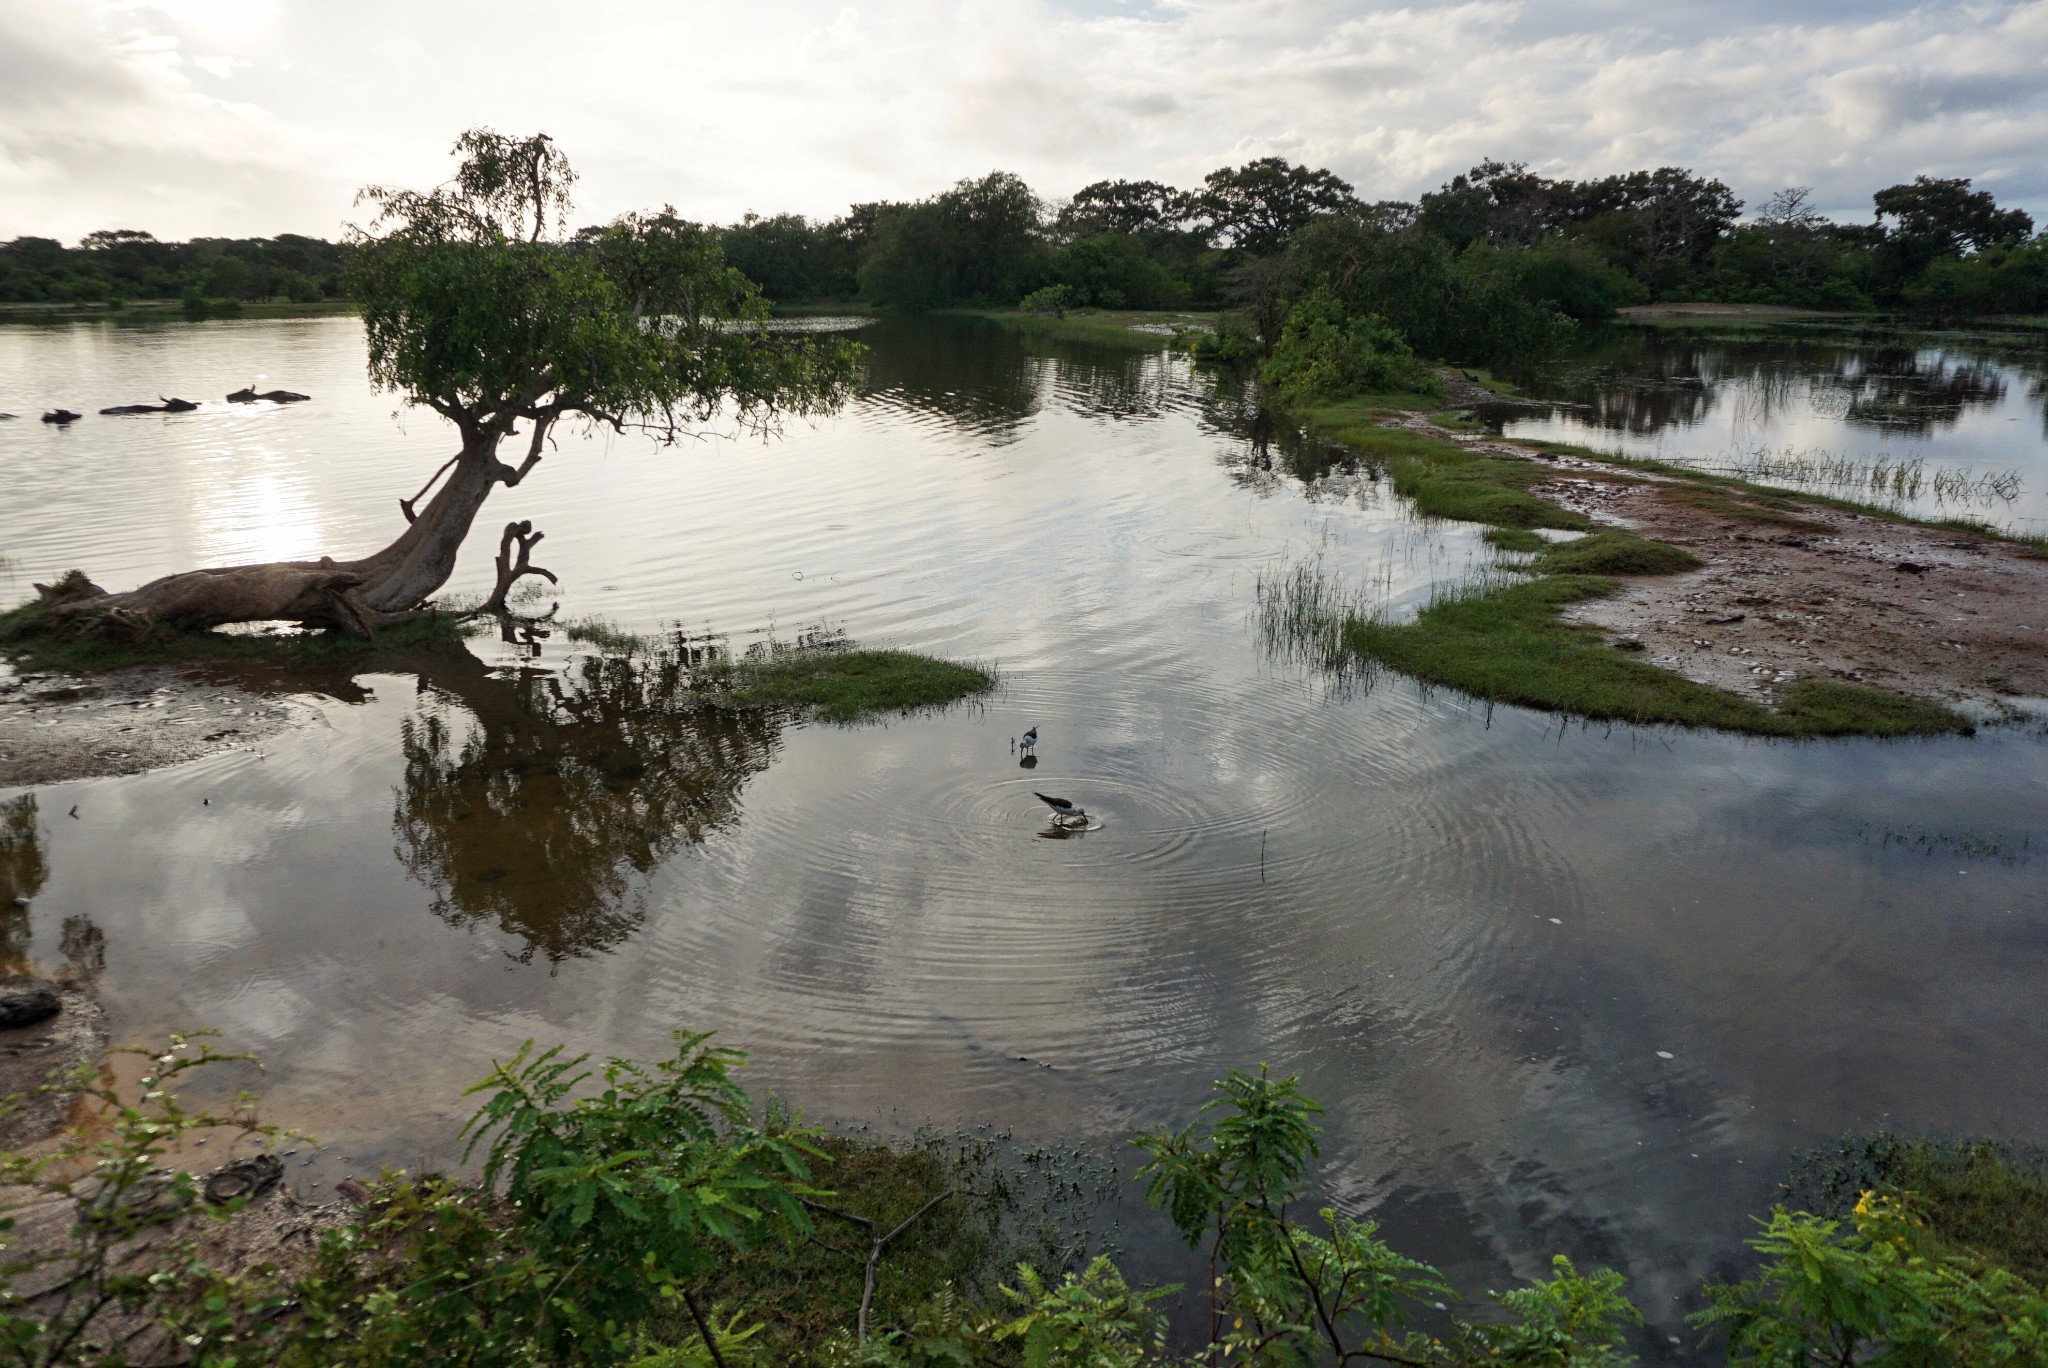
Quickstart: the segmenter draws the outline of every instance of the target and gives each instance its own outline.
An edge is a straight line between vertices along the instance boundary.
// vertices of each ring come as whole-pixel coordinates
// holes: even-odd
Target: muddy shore
[[[255,744],[313,716],[312,706],[293,697],[254,693],[229,681],[186,670],[150,666],[87,676],[60,674],[13,674],[0,665],[0,789],[138,773],[190,761],[215,752]]]

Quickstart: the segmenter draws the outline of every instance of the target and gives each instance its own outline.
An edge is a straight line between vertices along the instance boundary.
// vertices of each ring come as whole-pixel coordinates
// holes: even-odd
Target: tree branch
[[[887,1245],[932,1209],[956,1194],[950,1188],[930,1198],[909,1216],[885,1234],[880,1233],[877,1224],[871,1219],[802,1199],[802,1204],[808,1209],[844,1220],[862,1227],[870,1236],[870,1247],[864,1262],[863,1290],[857,1317],[857,1343],[865,1344],[869,1316],[876,1285],[877,1264]],[[821,1240],[816,1240],[822,1247],[835,1248]]]
[[[447,471],[455,466],[461,458],[459,452],[456,457],[452,457],[441,467],[435,473],[411,499],[400,498],[399,504],[408,524],[416,522],[415,506],[441,478]]]
[[[493,594],[478,612],[504,612],[506,605],[507,595],[518,579],[530,574],[544,578],[551,583],[559,583],[558,578],[552,571],[530,564],[531,550],[546,534],[534,531],[530,519],[506,525],[495,561],[497,577]],[[515,543],[518,547],[516,560],[512,552]]]
[[[501,481],[508,487],[517,486],[542,458],[542,448],[554,419],[552,412],[538,411],[532,415],[534,428],[528,453],[516,469],[503,467],[508,473],[500,474]]]
[[[687,1287],[680,1289],[683,1300],[703,1339],[707,1350],[717,1368],[727,1368],[725,1360],[719,1349],[713,1332]]]

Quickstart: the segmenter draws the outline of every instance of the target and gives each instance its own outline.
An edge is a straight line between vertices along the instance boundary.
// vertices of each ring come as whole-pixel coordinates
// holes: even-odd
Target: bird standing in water
[[[1038,737],[1038,730],[1035,725],[1023,734],[1020,744],[1020,749],[1027,751],[1035,751]]]
[[[1088,820],[1085,810],[1067,799],[1047,795],[1034,791],[1034,795],[1053,809],[1055,823],[1062,826],[1073,825],[1085,825]]]

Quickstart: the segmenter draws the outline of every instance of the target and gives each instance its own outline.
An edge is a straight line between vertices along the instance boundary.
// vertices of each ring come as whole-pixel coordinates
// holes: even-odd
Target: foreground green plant
[[[1638,1315],[1615,1271],[1582,1272],[1560,1255],[1543,1279],[1491,1296],[1492,1313],[1470,1320],[1443,1307],[1459,1298],[1437,1270],[1390,1249],[1372,1224],[1325,1209],[1300,1217],[1318,1150],[1318,1108],[1290,1077],[1232,1072],[1190,1126],[1138,1134],[1148,1195],[1207,1262],[1201,1340],[1190,1359],[1170,1349],[1163,1307],[1180,1289],[1133,1287],[1109,1257],[1018,1263],[1003,1283],[980,1283],[972,1261],[987,1250],[941,1220],[914,1281],[874,1302],[876,1261],[931,1214],[964,1207],[929,1161],[896,1169],[876,1150],[824,1138],[754,1104],[732,1076],[743,1056],[680,1032],[675,1056],[652,1068],[525,1047],[470,1090],[485,1099],[466,1129],[482,1167],[479,1183],[388,1173],[353,1214],[289,1267],[209,1268],[176,1222],[199,1218],[201,1181],[165,1167],[180,1138],[205,1125],[258,1130],[245,1097],[224,1114],[182,1108],[173,1087],[191,1069],[233,1058],[178,1038],[149,1059],[137,1097],[73,1078],[104,1110],[104,1125],[39,1157],[0,1156],[12,1214],[63,1201],[77,1213],[63,1240],[26,1242],[7,1224],[0,1303],[0,1361],[35,1368],[128,1365],[132,1344],[163,1346],[147,1359],[219,1368],[456,1364],[474,1368],[735,1368],[810,1362],[829,1368],[1113,1368],[1395,1364],[1413,1368],[1622,1368]],[[2048,1362],[2048,1299],[2040,1285],[1922,1220],[1905,1200],[1866,1190],[1845,1221],[1779,1209],[1750,1246],[1760,1265],[1749,1281],[1710,1285],[1696,1327],[1725,1339],[1731,1363],[1778,1367],[2021,1364]],[[2039,1201],[2026,1167],[1976,1146],[1950,1172],[1942,1211],[1969,1211],[1964,1193]],[[821,1213],[872,1232],[869,1256],[819,1261]],[[836,1161],[860,1193],[828,1193],[813,1183],[817,1166]],[[819,1300],[791,1282],[836,1277],[861,1296]],[[835,1315],[792,1339],[779,1319]],[[209,1215],[230,1220],[238,1200]]]
[[[1756,1278],[1735,1284],[1708,1284],[1709,1308],[1692,1318],[1697,1328],[1725,1334],[1731,1363],[1799,1368],[1810,1365],[1881,1365],[1885,1368],[1954,1368],[2048,1362],[2048,1293],[2006,1269],[1932,1250],[1926,1228],[1890,1198],[1866,1193],[1846,1224],[1780,1208],[1750,1245],[1765,1261]]]
[[[1584,1276],[1559,1256],[1550,1280],[1494,1298],[1513,1319],[1503,1324],[1471,1324],[1452,1315],[1446,1337],[1406,1328],[1410,1316],[1455,1295],[1436,1269],[1398,1254],[1378,1238],[1374,1223],[1346,1219],[1327,1207],[1317,1214],[1327,1234],[1314,1233],[1288,1214],[1304,1193],[1316,1146],[1318,1106],[1300,1093],[1296,1077],[1272,1078],[1263,1067],[1257,1076],[1235,1071],[1215,1086],[1220,1095],[1200,1109],[1217,1119],[1171,1131],[1141,1133],[1133,1141],[1151,1156],[1142,1169],[1148,1200],[1165,1210],[1190,1247],[1204,1252],[1208,1263],[1206,1364],[1288,1365],[1369,1361],[1409,1365],[1500,1364],[1601,1368],[1627,1361],[1618,1348],[1628,1326],[1640,1321],[1615,1272]]]

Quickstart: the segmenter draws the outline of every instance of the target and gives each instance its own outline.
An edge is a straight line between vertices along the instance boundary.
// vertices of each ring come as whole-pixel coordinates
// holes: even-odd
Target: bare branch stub
[[[554,584],[559,582],[554,572],[532,564],[530,558],[533,547],[544,537],[544,533],[534,531],[530,519],[506,524],[496,562],[496,583],[493,594],[480,611],[501,612],[507,607],[507,597],[517,580],[527,575],[539,576]]]

